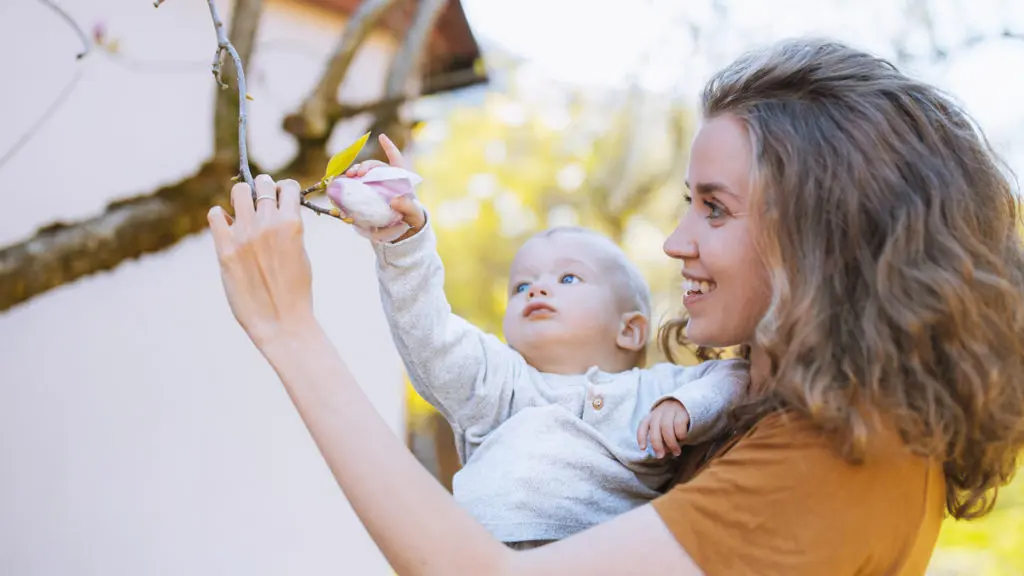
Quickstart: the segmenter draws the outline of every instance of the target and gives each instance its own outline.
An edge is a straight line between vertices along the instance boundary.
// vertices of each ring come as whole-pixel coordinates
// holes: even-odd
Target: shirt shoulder
[[[840,457],[823,433],[805,418],[790,412],[769,415],[687,482],[678,485],[652,503],[656,511],[687,553],[708,575],[741,573],[784,574],[924,573],[943,517],[945,486],[940,464],[910,454],[892,428],[879,428],[871,437],[863,463],[853,464]]]

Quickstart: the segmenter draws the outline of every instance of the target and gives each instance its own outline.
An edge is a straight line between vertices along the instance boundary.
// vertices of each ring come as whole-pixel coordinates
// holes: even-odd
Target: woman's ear
[[[635,352],[643,350],[646,346],[649,332],[649,322],[646,316],[638,311],[632,311],[622,315],[620,323],[620,329],[617,336],[616,342],[619,348]]]

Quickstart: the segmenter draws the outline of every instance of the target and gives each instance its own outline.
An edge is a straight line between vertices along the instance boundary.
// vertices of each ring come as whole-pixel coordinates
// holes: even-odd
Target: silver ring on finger
[[[266,199],[277,200],[277,199],[276,195],[263,195],[255,197],[255,202],[257,203],[261,200]]]

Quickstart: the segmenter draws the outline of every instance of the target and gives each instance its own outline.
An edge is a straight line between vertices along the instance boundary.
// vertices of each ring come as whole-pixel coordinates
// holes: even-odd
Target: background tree
[[[125,260],[167,248],[206,227],[206,213],[213,204],[227,205],[231,179],[239,176],[240,148],[248,143],[240,138],[240,96],[235,68],[221,47],[223,27],[213,24],[210,38],[211,54],[216,52],[213,67],[216,80],[210,87],[218,91],[213,122],[215,126],[213,155],[188,178],[150,193],[110,203],[101,215],[74,223],[57,222],[40,228],[33,237],[0,249],[0,312],[77,278],[115,267]],[[450,3],[443,0],[366,0],[352,13],[323,71],[322,77],[300,108],[283,122],[285,130],[297,139],[296,156],[274,175],[311,184],[321,177],[329,156],[325,144],[337,123],[363,115],[371,116],[374,130],[386,129],[401,143],[411,125],[406,104],[419,96],[485,82],[486,76],[478,62],[456,62],[446,71],[431,74],[426,83],[421,82],[432,32]],[[406,21],[402,42],[389,68],[385,96],[379,101],[356,107],[337,101],[338,92],[354,56],[366,37],[388,17]],[[230,41],[244,65],[252,59],[263,7],[263,0],[235,0],[225,40]],[[110,48],[102,34],[96,33],[92,38],[52,0],[40,0],[71,26],[85,44],[79,59],[86,57],[95,43]],[[243,160],[255,174],[264,170],[255,162]],[[362,157],[380,154],[374,146],[367,146]],[[210,3],[213,23],[220,20]],[[56,103],[67,97],[63,92]]]

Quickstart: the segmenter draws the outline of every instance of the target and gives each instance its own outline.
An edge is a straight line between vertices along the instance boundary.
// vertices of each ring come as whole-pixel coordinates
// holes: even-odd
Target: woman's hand
[[[313,323],[311,276],[310,264],[303,242],[303,225],[300,213],[300,185],[292,179],[275,183],[269,175],[259,175],[255,180],[257,198],[254,204],[250,187],[245,183],[235,184],[231,190],[231,201],[235,215],[233,219],[217,205],[209,211],[208,217],[222,273],[222,279],[231,309],[235,317],[257,347],[265,346],[276,336],[299,330]]]

